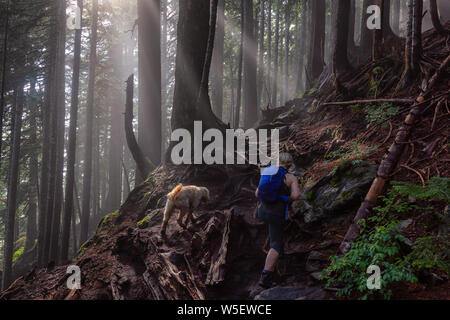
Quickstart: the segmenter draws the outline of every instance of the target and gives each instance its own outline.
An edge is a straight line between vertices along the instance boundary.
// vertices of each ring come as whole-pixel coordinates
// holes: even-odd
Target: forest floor
[[[267,227],[257,219],[254,194],[259,178],[259,168],[249,165],[213,166],[164,166],[154,171],[147,181],[132,191],[120,210],[105,217],[99,225],[94,236],[81,247],[73,263],[80,267],[82,276],[81,290],[70,290],[66,288],[67,266],[50,265],[43,269],[35,269],[15,281],[9,289],[0,293],[0,299],[254,299],[335,299],[335,288],[328,288],[319,278],[322,269],[329,265],[329,257],[338,253],[338,248],[369,186],[363,186],[357,201],[348,202],[339,212],[315,222],[309,222],[294,209],[286,226],[284,251],[277,269],[277,288],[264,291],[256,285],[264,263],[268,240]],[[330,102],[377,98],[414,99],[420,94],[422,83],[421,78],[403,90],[395,92],[395,86],[400,81],[403,65],[400,55],[394,53],[378,61],[361,66],[341,78],[343,88],[338,94],[329,81],[324,86],[288,103],[283,107],[263,112],[266,119],[259,124],[261,128],[280,128],[281,148],[294,154],[296,171],[304,191],[325,177],[346,159],[362,161],[379,165],[412,103],[371,104],[325,105]],[[450,80],[448,69],[434,88],[406,148],[391,179],[419,184],[435,176],[450,177],[448,137],[450,133],[448,100]],[[184,231],[172,219],[167,230],[168,240],[161,241],[159,234],[166,193],[179,183],[205,186],[210,189],[211,201],[194,213],[195,219]],[[418,283],[393,285],[393,299],[450,299],[450,286],[448,281],[434,281],[422,278]],[[426,81],[450,53],[449,40],[431,31],[424,34],[422,71]],[[436,232],[440,225],[432,218],[411,212],[401,219],[411,219],[403,233],[412,241],[426,234]],[[435,211],[444,211],[445,203],[437,202]],[[398,108],[389,116],[389,108]]]

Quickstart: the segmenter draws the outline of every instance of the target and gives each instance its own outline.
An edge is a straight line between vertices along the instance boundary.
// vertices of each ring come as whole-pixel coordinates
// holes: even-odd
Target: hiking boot
[[[272,287],[273,287],[273,280],[274,272],[264,270],[261,275],[261,277],[258,283],[262,288],[268,289]]]

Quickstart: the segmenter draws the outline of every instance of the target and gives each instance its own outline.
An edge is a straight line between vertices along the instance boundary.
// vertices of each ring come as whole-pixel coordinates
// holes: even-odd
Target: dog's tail
[[[184,185],[180,184],[176,186],[171,192],[167,194],[167,198],[170,199],[174,199],[178,193],[182,190],[183,186]]]

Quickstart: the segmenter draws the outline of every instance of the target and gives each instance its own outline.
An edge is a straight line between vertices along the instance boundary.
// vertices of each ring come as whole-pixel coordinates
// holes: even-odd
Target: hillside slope
[[[0,299],[248,299],[321,299],[334,298],[335,288],[327,288],[318,275],[329,263],[328,258],[335,254],[376,173],[376,169],[407,113],[414,98],[419,95],[422,81],[418,79],[403,91],[395,93],[395,99],[403,99],[388,104],[359,102],[339,105],[330,102],[367,99],[393,98],[395,84],[399,82],[402,69],[401,58],[394,55],[356,68],[341,79],[343,87],[338,94],[329,79],[303,97],[291,101],[284,107],[265,111],[260,128],[280,128],[281,148],[292,153],[296,164],[295,173],[302,183],[303,199],[293,204],[291,218],[286,228],[285,251],[278,267],[278,288],[262,292],[256,285],[267,248],[267,227],[256,218],[254,193],[259,179],[259,169],[254,166],[168,166],[159,168],[141,185],[132,191],[120,210],[105,217],[99,225],[94,236],[82,246],[73,263],[82,269],[82,290],[72,291],[66,288],[67,266],[50,266],[39,270],[35,269],[14,282],[9,289],[0,293]],[[449,177],[449,119],[448,99],[450,80],[448,67],[422,107],[422,114],[396,170],[391,180],[408,181],[417,184],[434,176]],[[167,229],[168,241],[161,242],[159,232],[165,200],[165,194],[180,182],[205,186],[211,190],[211,201],[195,213],[196,220],[184,231],[172,220]],[[435,281],[426,278],[413,285],[393,287],[396,299],[450,298],[449,280]],[[425,82],[450,53],[448,41],[430,30],[424,36],[423,76]],[[435,220],[412,213],[403,219],[412,219],[403,232],[412,240],[443,227]],[[436,212],[443,212],[446,202],[434,202]]]

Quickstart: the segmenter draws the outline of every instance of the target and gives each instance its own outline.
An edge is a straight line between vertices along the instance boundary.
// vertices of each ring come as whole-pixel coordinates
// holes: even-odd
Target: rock
[[[308,272],[313,272],[321,269],[321,262],[328,261],[328,256],[318,251],[312,251],[308,256],[307,260],[305,264],[305,270]]]
[[[304,287],[300,286],[298,287],[276,287],[263,291],[256,296],[254,300],[317,300],[324,299],[326,294],[322,289],[315,287]]]
[[[309,275],[313,278],[313,279],[318,281],[322,281],[321,278],[322,272],[318,271],[320,272],[314,272]]]
[[[408,219],[400,221],[399,228],[400,232],[401,232],[405,231],[408,227],[413,221],[411,218]]]
[[[335,217],[339,214],[345,212],[349,212],[358,206],[363,199],[371,184],[376,175],[376,167],[374,164],[362,161],[356,165],[349,163],[342,165],[333,173],[321,178],[318,182],[304,190],[302,196],[302,200],[295,201],[292,207],[294,211],[295,215],[303,215],[305,223],[311,223],[318,222],[330,216]]]

